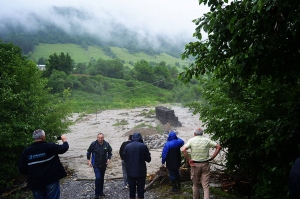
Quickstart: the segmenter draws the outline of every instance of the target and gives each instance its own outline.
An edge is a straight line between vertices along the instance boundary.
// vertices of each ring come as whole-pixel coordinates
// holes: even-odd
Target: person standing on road
[[[134,199],[136,196],[136,191],[138,195],[138,197],[140,199],[144,198],[144,190],[147,171],[146,164],[145,162],[150,162],[151,160],[151,156],[148,148],[143,142],[141,134],[139,132],[135,132],[132,137],[132,142],[126,145],[126,146],[123,153],[124,160],[126,164],[127,178],[128,178],[129,186],[129,193],[130,199]]]
[[[93,167],[95,175],[95,199],[105,195],[103,192],[104,181],[104,177],[107,165],[108,165],[112,156],[112,149],[110,145],[107,141],[104,140],[104,136],[102,132],[97,135],[97,140],[92,142],[89,147],[87,151],[87,155],[88,165]]]
[[[124,149],[127,144],[131,143],[132,137],[132,135],[129,135],[128,138],[128,140],[122,143],[121,148],[120,146],[119,154],[122,161],[122,168],[124,183],[124,187],[127,188],[128,188],[128,183],[126,169],[126,163],[124,161],[123,153]]]
[[[180,188],[180,178],[179,169],[181,165],[181,153],[180,148],[184,145],[184,141],[182,139],[178,138],[175,132],[171,131],[168,136],[168,140],[164,146],[162,153],[162,163],[163,167],[165,163],[169,173],[169,177],[172,184],[172,188],[169,192],[177,192]]]
[[[33,132],[34,143],[27,147],[23,152],[19,161],[18,167],[20,174],[28,175],[27,186],[32,191],[34,199],[60,199],[60,185],[59,180],[67,176],[67,174],[59,158],[58,154],[62,154],[68,151],[69,147],[66,136],[60,136],[63,144],[61,145],[50,142],[45,142],[46,136],[44,130],[38,129]]]
[[[221,146],[208,138],[203,137],[203,131],[201,128],[197,128],[194,133],[194,137],[188,140],[188,142],[183,146],[182,150],[183,154],[191,167],[191,179],[193,183],[193,199],[200,199],[199,184],[201,180],[204,193],[204,199],[210,199],[209,186],[210,166],[208,161],[213,160],[218,154],[221,148]],[[213,147],[215,148],[214,154],[209,158],[209,149]],[[191,149],[191,159],[189,156],[186,149]]]

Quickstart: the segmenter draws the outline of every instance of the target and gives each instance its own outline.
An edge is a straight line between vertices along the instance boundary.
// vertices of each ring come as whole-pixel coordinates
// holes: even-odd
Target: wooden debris
[[[157,172],[156,171],[154,179],[152,174],[151,176],[150,174],[151,180],[151,182],[144,188],[144,192],[145,191],[151,187],[154,183],[155,182],[161,177],[168,176],[168,171],[166,167],[165,166],[161,166]]]

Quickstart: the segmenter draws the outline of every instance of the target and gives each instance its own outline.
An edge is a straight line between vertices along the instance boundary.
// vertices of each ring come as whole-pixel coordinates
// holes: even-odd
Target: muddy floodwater
[[[139,107],[141,108],[114,110],[104,110],[98,113],[82,115],[76,114],[75,113],[71,119],[76,123],[70,127],[70,132],[66,135],[70,147],[67,153],[59,156],[64,165],[75,172],[78,179],[94,179],[93,169],[87,165],[86,151],[91,142],[95,141],[98,133],[103,133],[106,141],[107,141],[111,144],[113,151],[113,157],[111,163],[107,168],[105,177],[106,179],[117,178],[121,178],[122,176],[121,161],[119,157],[119,149],[122,143],[127,140],[127,136],[128,132],[133,130],[136,126],[150,126],[155,127],[161,124],[159,120],[155,118],[155,114],[151,117],[145,117],[143,113],[147,112],[148,113],[150,109],[155,110],[155,107]],[[179,127],[174,127],[180,138],[187,142],[193,135],[194,130],[198,127],[202,127],[202,123],[199,120],[199,115],[193,115],[189,109],[176,105],[167,105],[168,108],[174,110],[176,116],[183,126]],[[152,159],[151,163],[147,163],[147,174],[155,173],[161,165],[161,159],[160,157],[162,148],[157,148],[155,149],[150,149]],[[125,125],[114,125],[121,122],[127,121]]]

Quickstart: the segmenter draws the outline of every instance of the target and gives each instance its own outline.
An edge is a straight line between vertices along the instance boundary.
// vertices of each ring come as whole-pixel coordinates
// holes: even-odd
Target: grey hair
[[[203,130],[201,128],[197,128],[195,131],[196,136],[197,135],[201,135],[202,137],[203,133]]]
[[[45,137],[45,133],[44,130],[40,129],[38,129],[34,131],[32,137],[34,139],[41,139],[44,135]]]

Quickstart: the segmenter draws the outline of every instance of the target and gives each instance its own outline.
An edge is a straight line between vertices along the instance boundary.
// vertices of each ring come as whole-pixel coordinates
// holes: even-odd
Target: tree
[[[153,67],[151,67],[147,61],[143,60],[139,61],[140,62],[135,63],[134,67],[135,73],[136,71],[135,78],[139,81],[143,81],[149,83],[155,82],[154,81],[154,74]]]
[[[91,63],[89,69],[89,74],[94,75],[100,74],[100,75],[113,78],[123,79],[124,75],[124,72],[123,65],[120,59],[108,60],[104,60],[100,58],[95,63]]]
[[[61,54],[58,56],[55,52],[54,54],[49,56],[48,63],[47,61],[45,68],[47,69],[43,72],[46,77],[50,77],[52,73],[53,70],[57,70],[65,72],[67,75],[71,74],[72,71],[74,66],[74,62],[68,53],[65,55],[62,51]]]
[[[161,62],[159,65],[155,66],[153,70],[154,72],[154,77],[153,82],[155,82],[154,85],[155,85],[162,88],[169,89],[171,90],[173,87],[173,80],[170,76],[170,74],[168,68],[166,66],[165,62]]]
[[[13,182],[13,178],[19,174],[16,165],[21,153],[25,147],[32,143],[32,132],[36,129],[40,128],[44,129],[47,134],[47,141],[54,141],[56,136],[66,133],[70,124],[67,119],[70,113],[69,102],[66,97],[67,91],[64,96],[58,99],[53,95],[49,94],[49,90],[45,88],[46,84],[46,80],[41,77],[41,72],[36,66],[36,64],[22,56],[21,49],[13,44],[5,44],[0,41],[0,97],[0,106],[1,112],[0,119],[0,147],[1,151],[0,160],[0,190],[1,192]]]
[[[86,63],[79,63],[76,65],[76,69],[75,67],[74,73],[81,74],[85,74],[87,68]]]
[[[300,4],[297,0],[285,1],[278,0],[270,1],[252,1],[248,0],[234,1],[226,5],[227,1],[200,0],[199,3],[207,4],[211,10],[202,17],[194,20],[197,26],[194,35],[199,41],[188,43],[181,58],[195,57],[195,62],[180,75],[181,80],[187,82],[194,77],[199,79],[201,84],[203,101],[190,104],[195,113],[200,113],[201,117],[207,127],[206,132],[213,134],[213,138],[219,140],[228,152],[226,157],[228,169],[238,171],[240,175],[245,174],[253,186],[252,198],[287,198],[287,189],[286,182],[289,170],[295,159],[299,154],[300,95],[300,70],[299,66],[300,60],[300,27],[299,20]],[[201,42],[202,36],[201,31],[205,31],[208,35],[208,39]]]
[[[38,65],[45,65],[45,63],[46,61],[44,57],[40,57],[38,60]]]

